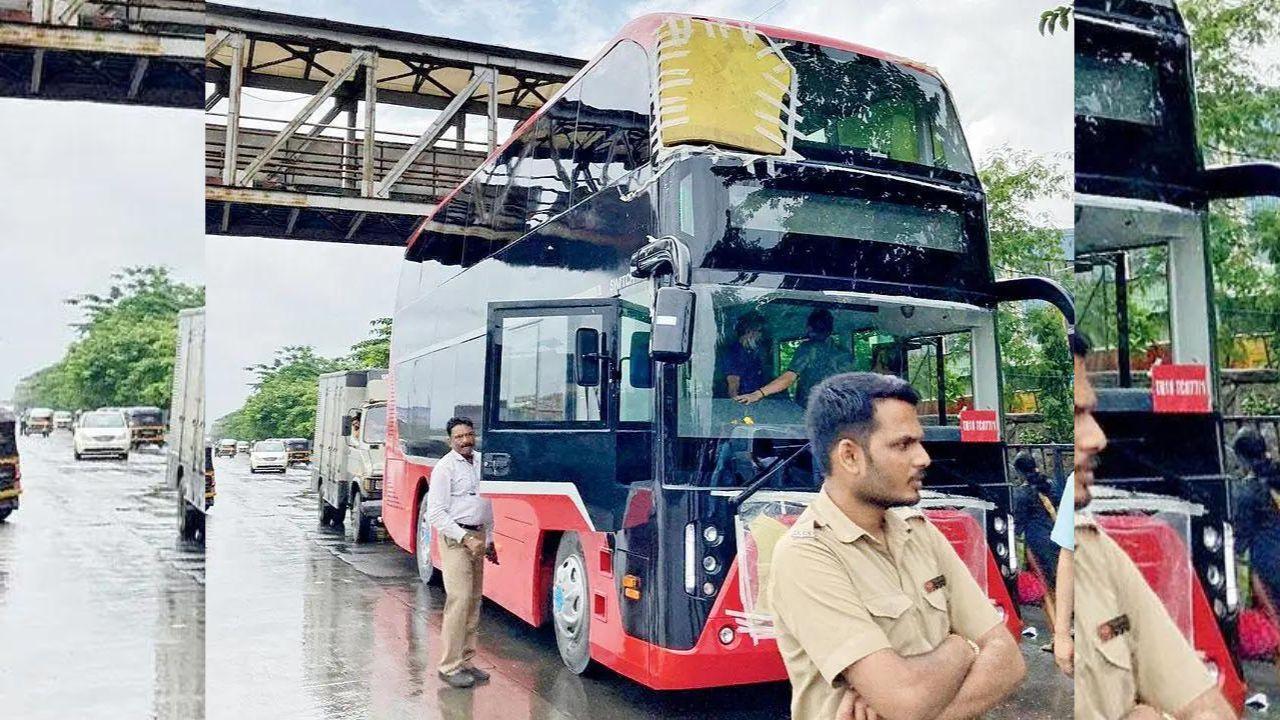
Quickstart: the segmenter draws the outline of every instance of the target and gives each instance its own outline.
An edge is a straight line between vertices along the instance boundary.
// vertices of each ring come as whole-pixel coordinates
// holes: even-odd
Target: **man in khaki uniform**
[[[492,535],[492,510],[490,502],[479,494],[481,458],[474,450],[476,435],[471,419],[458,417],[449,420],[446,427],[452,450],[437,462],[431,473],[427,496],[428,520],[441,539],[440,552],[446,598],[442,623],[440,677],[452,687],[464,688],[488,681],[489,673],[476,667],[473,662],[482,600],[484,561],[497,562]]]
[[[918,396],[908,383],[892,375],[849,373],[831,377],[813,389],[805,416],[812,449],[824,477],[823,489],[774,549],[769,589],[779,644],[792,686],[793,720],[833,720],[838,717],[972,718],[988,710],[1014,690],[1025,675],[1025,662],[1001,618],[944,536],[915,509],[930,458],[922,446],[923,430],[917,415]]]
[[[1072,560],[1075,588],[1075,645],[1074,674],[1076,681],[1075,716],[1081,720],[1204,719],[1229,719],[1235,716],[1199,657],[1170,618],[1164,606],[1128,555],[1084,513],[1076,512],[1075,552]],[[1089,345],[1079,334],[1071,336],[1075,376],[1075,506],[1078,511],[1088,506],[1096,457],[1106,448],[1106,437],[1092,415],[1097,401],[1084,364]]]

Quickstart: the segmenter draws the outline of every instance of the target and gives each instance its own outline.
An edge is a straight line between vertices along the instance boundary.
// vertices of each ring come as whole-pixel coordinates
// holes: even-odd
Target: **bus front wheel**
[[[419,504],[416,532],[415,556],[419,577],[424,584],[430,584],[435,576],[435,570],[431,556],[431,529],[428,519],[428,498],[424,492]]]
[[[553,622],[558,649],[565,665],[576,674],[584,674],[590,662],[589,625],[590,621],[590,589],[582,547],[577,534],[570,532],[561,537],[555,559],[551,602]]]

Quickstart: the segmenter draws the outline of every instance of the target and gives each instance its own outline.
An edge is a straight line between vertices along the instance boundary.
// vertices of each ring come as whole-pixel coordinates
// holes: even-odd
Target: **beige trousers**
[[[483,533],[469,531],[467,535],[475,536],[482,541],[481,551],[473,555],[462,543],[439,536],[443,541],[440,550],[443,578],[446,594],[442,626],[442,654],[439,667],[440,673],[449,674],[471,665],[475,653],[481,606],[484,563]]]

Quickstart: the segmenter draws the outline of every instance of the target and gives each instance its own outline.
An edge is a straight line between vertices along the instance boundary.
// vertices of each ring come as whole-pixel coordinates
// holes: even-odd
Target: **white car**
[[[73,447],[75,460],[80,460],[88,456],[106,456],[127,459],[131,446],[130,432],[124,412],[114,411],[94,411],[83,414],[73,432]]]
[[[73,417],[71,412],[65,411],[54,411],[53,418],[54,428],[59,430],[64,429],[68,430],[72,428]]]
[[[276,439],[271,439],[256,442],[253,446],[249,457],[251,474],[266,470],[276,470],[281,473],[285,473],[287,468],[287,450],[283,441]]]

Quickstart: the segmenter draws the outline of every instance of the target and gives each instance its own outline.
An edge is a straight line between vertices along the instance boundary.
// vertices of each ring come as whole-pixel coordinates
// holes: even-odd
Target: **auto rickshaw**
[[[18,508],[21,491],[21,474],[16,437],[17,417],[8,409],[0,407],[0,522],[6,520],[11,513]]]

